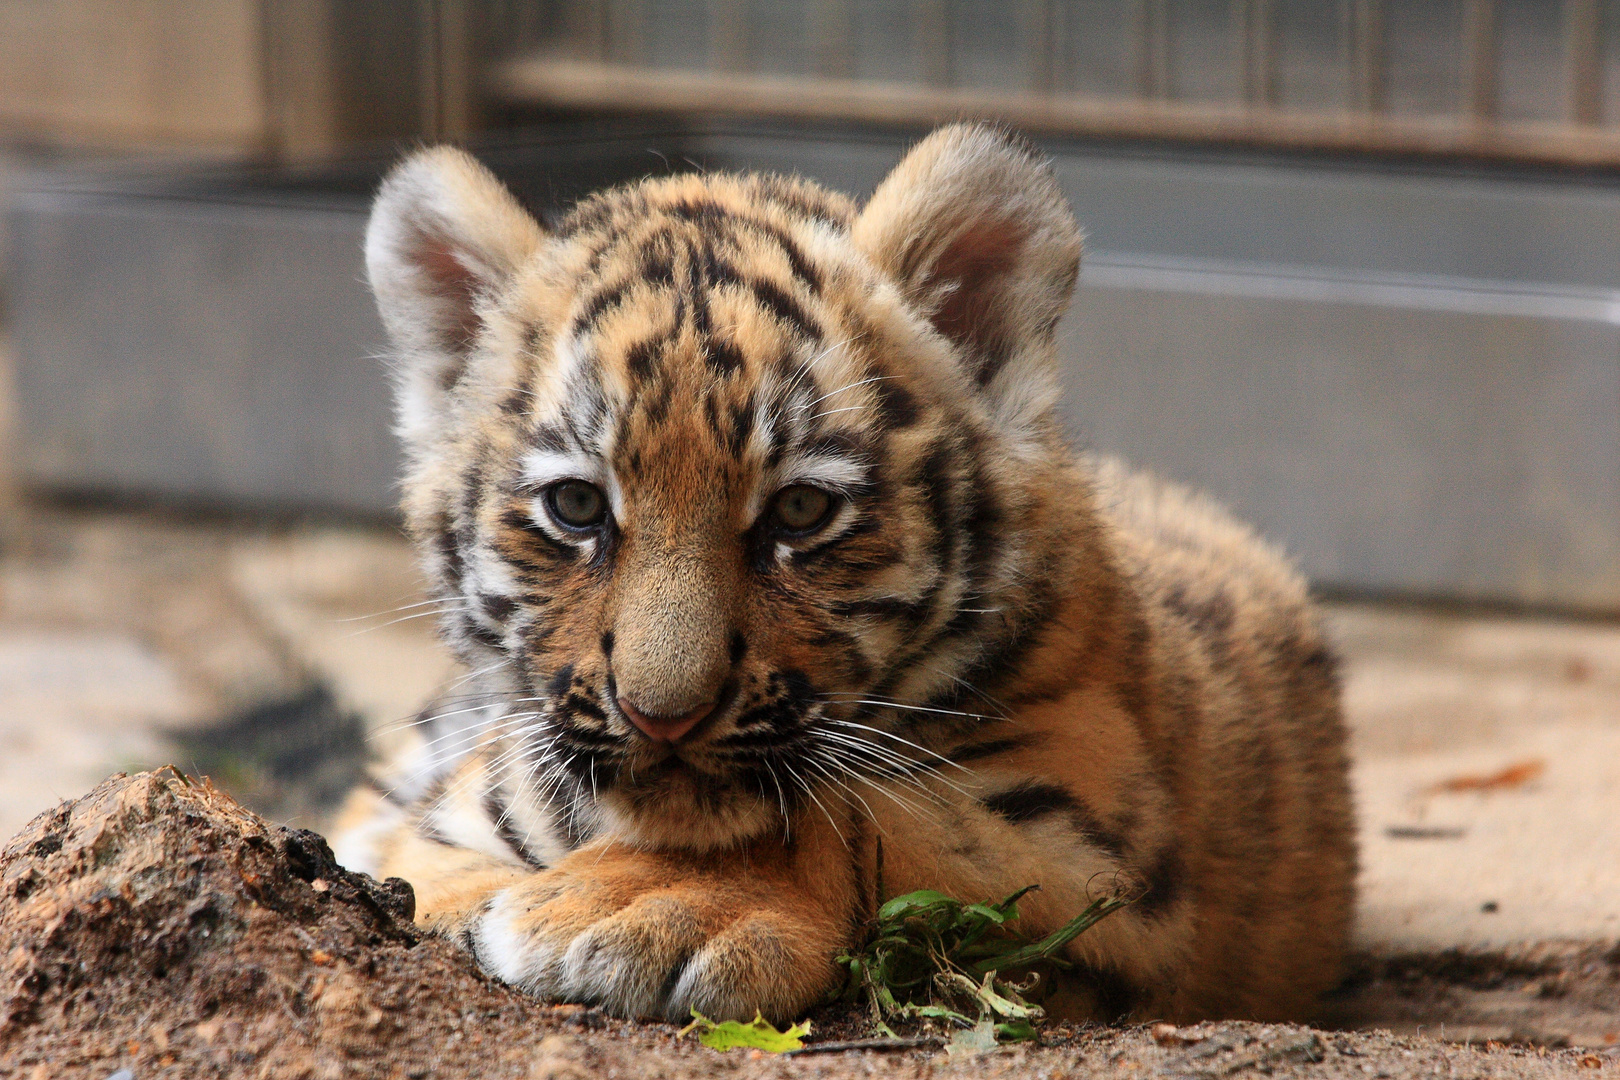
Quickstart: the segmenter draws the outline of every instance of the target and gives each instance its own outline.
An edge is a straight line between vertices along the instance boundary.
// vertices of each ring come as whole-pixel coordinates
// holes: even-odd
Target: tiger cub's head
[[[548,230],[471,157],[453,149],[428,149],[402,163],[383,184],[367,234],[368,273],[395,350],[399,430],[406,446],[405,515],[448,610],[447,638],[510,699],[510,766],[535,787],[571,782],[620,830],[646,842],[708,847],[781,825],[780,814],[818,786],[910,768],[933,725],[965,722],[1040,630],[1053,591],[1045,579],[1065,525],[1051,507],[1052,478],[1068,461],[1055,430],[1053,334],[1076,280],[1081,236],[1048,166],[1026,145],[986,126],[938,130],[911,151],[863,207],[797,178],[699,174],[649,180],[590,197]]]

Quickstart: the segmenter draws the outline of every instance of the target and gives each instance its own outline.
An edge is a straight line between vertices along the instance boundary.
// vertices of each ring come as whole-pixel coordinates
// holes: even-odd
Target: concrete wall
[[[1052,144],[1061,180],[1092,240],[1073,311],[1061,329],[1066,416],[1076,441],[1209,489],[1290,549],[1318,583],[1355,589],[1620,611],[1620,185],[1522,175],[1381,170],[1266,159],[1130,153],[1078,144]],[[37,486],[386,513],[397,456],[388,436],[381,332],[360,279],[365,170],[321,196],[243,183],[192,185],[191,194],[43,189],[25,197],[13,215],[21,470]],[[687,132],[594,129],[594,137],[497,150],[487,155],[541,206],[669,161],[796,170],[859,194],[869,190],[903,152],[901,139],[760,128],[710,128]]]

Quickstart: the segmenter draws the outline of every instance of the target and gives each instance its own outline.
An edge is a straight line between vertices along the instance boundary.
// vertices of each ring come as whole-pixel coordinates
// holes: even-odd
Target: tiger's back
[[[1075,281],[1080,235],[1046,167],[1028,148],[984,127],[945,128],[918,146],[862,209],[802,181],[699,175],[643,183],[595,197],[547,232],[464,155],[431,150],[400,167],[382,190],[367,246],[372,279],[398,355],[407,519],[443,603],[446,638],[468,664],[472,683],[437,708],[417,758],[353,801],[338,852],[351,865],[413,881],[423,919],[459,939],[491,973],[539,994],[601,1003],[629,1015],[792,1015],[835,980],[832,958],[861,932],[879,875],[888,893],[931,887],[974,901],[1041,884],[1022,906],[1030,932],[1050,931],[1109,889],[1134,900],[1070,947],[1079,973],[1059,1005],[1076,1015],[1301,1016],[1336,978],[1350,918],[1355,857],[1333,666],[1297,575],[1239,524],[1188,492],[1070,452],[1056,422],[1053,331]]]
[[[1230,1012],[1230,987],[1243,986],[1244,1014],[1286,1018],[1309,1015],[1316,995],[1334,985],[1352,920],[1356,866],[1354,822],[1335,658],[1311,608],[1304,583],[1284,559],[1209,499],[1105,459],[1095,463],[1100,505],[1117,532],[1122,559],[1145,601],[1161,673],[1156,682],[1166,720],[1156,733],[1158,757],[1178,797],[1190,842],[1187,859],[1188,889],[1222,898],[1198,920],[1201,1014]]]

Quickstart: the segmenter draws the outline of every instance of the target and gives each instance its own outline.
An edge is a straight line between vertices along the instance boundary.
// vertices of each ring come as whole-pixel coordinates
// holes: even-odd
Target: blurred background
[[[454,673],[418,608],[422,587],[396,527],[383,335],[364,287],[359,245],[371,190],[401,149],[436,140],[469,145],[543,217],[600,185],[701,167],[796,172],[863,197],[930,125],[965,117],[1005,120],[1048,151],[1088,238],[1081,284],[1059,337],[1073,440],[1211,491],[1289,550],[1315,584],[1343,653],[1365,850],[1360,944],[1373,956],[1620,940],[1620,0],[0,0],[0,407],[5,500],[0,525],[0,835],[112,770],[170,762],[210,774],[266,813],[317,828],[373,750],[409,740],[415,708]],[[1550,996],[1478,1005],[1454,1030],[1534,1029],[1547,1038],[1620,1041],[1615,1013]]]

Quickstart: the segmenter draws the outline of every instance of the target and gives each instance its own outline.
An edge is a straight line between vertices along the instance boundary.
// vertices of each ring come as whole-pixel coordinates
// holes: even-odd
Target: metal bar
[[[1601,26],[1600,0],[1565,0],[1564,9],[1566,68],[1568,80],[1568,117],[1571,122],[1584,125],[1594,125],[1601,122],[1603,81],[1600,30]]]
[[[1110,137],[1172,139],[1231,145],[1422,155],[1443,158],[1457,155],[1513,161],[1620,169],[1620,129],[1545,123],[1458,124],[1454,116],[1356,115],[1254,109],[1245,105],[1105,99],[859,81],[755,76],[725,76],[685,71],[653,71],[629,66],[532,59],[508,62],[497,69],[490,84],[498,99],[524,104],[648,111],[841,120],[912,125],[975,118],[1001,120],[1035,131]]]
[[[417,44],[416,85],[418,128],[423,138],[429,141],[436,141],[441,137],[440,82],[439,74],[441,66],[438,0],[416,0],[414,11]]]
[[[1463,31],[1464,63],[1462,77],[1461,98],[1463,113],[1477,120],[1495,119],[1499,110],[1499,62],[1500,34],[1499,15],[1495,0],[1465,0],[1463,12]]]
[[[1161,101],[1169,98],[1169,44],[1167,0],[1135,0],[1133,26],[1134,38],[1136,89],[1138,97],[1145,100]]]
[[[426,28],[433,36],[433,65],[424,71],[424,97],[431,100],[434,112],[432,138],[440,140],[462,140],[474,129],[477,104],[473,96],[479,81],[475,72],[476,59],[473,38],[473,11],[469,0],[432,0],[432,23]]]
[[[264,43],[262,75],[269,131],[266,138],[266,150],[282,162],[319,158],[336,150],[342,142],[340,99],[335,90],[331,0],[261,0],[260,23]]]
[[[1235,0],[1234,22],[1238,37],[1238,57],[1243,101],[1254,105],[1272,106],[1277,98],[1275,17],[1271,0]]]
[[[1055,52],[1056,35],[1055,31],[1056,5],[1055,0],[1023,0],[1021,7],[1027,63],[1027,86],[1034,92],[1048,94],[1055,92],[1057,63]]]
[[[646,11],[650,0],[600,0],[607,7],[604,38],[606,55],[613,60],[632,65],[646,63],[648,56],[645,37],[646,23]]]
[[[853,43],[854,35],[852,0],[818,0],[811,3],[809,13],[813,38],[813,62],[815,70],[824,77],[839,79],[853,78],[855,74]]]
[[[612,59],[609,41],[609,0],[584,0],[584,2],[566,5],[562,8],[561,24],[569,55],[577,60],[606,62]],[[537,42],[524,43],[532,49]]]
[[[1353,108],[1368,113],[1382,113],[1386,107],[1386,27],[1382,0],[1352,0],[1348,11],[1350,23],[1347,36],[1350,49],[1349,68],[1351,91],[1349,95]]]
[[[924,82],[933,87],[948,87],[954,84],[953,48],[950,0],[915,0],[915,30]]]
[[[710,63],[716,70],[728,72],[742,72],[750,69],[750,0],[708,0],[710,22],[709,31],[711,54]]]
[[[1027,89],[1039,93],[1050,93],[1052,60],[1050,52],[1051,4],[1046,0],[1020,0],[1018,13],[1023,45],[1025,85]]]

